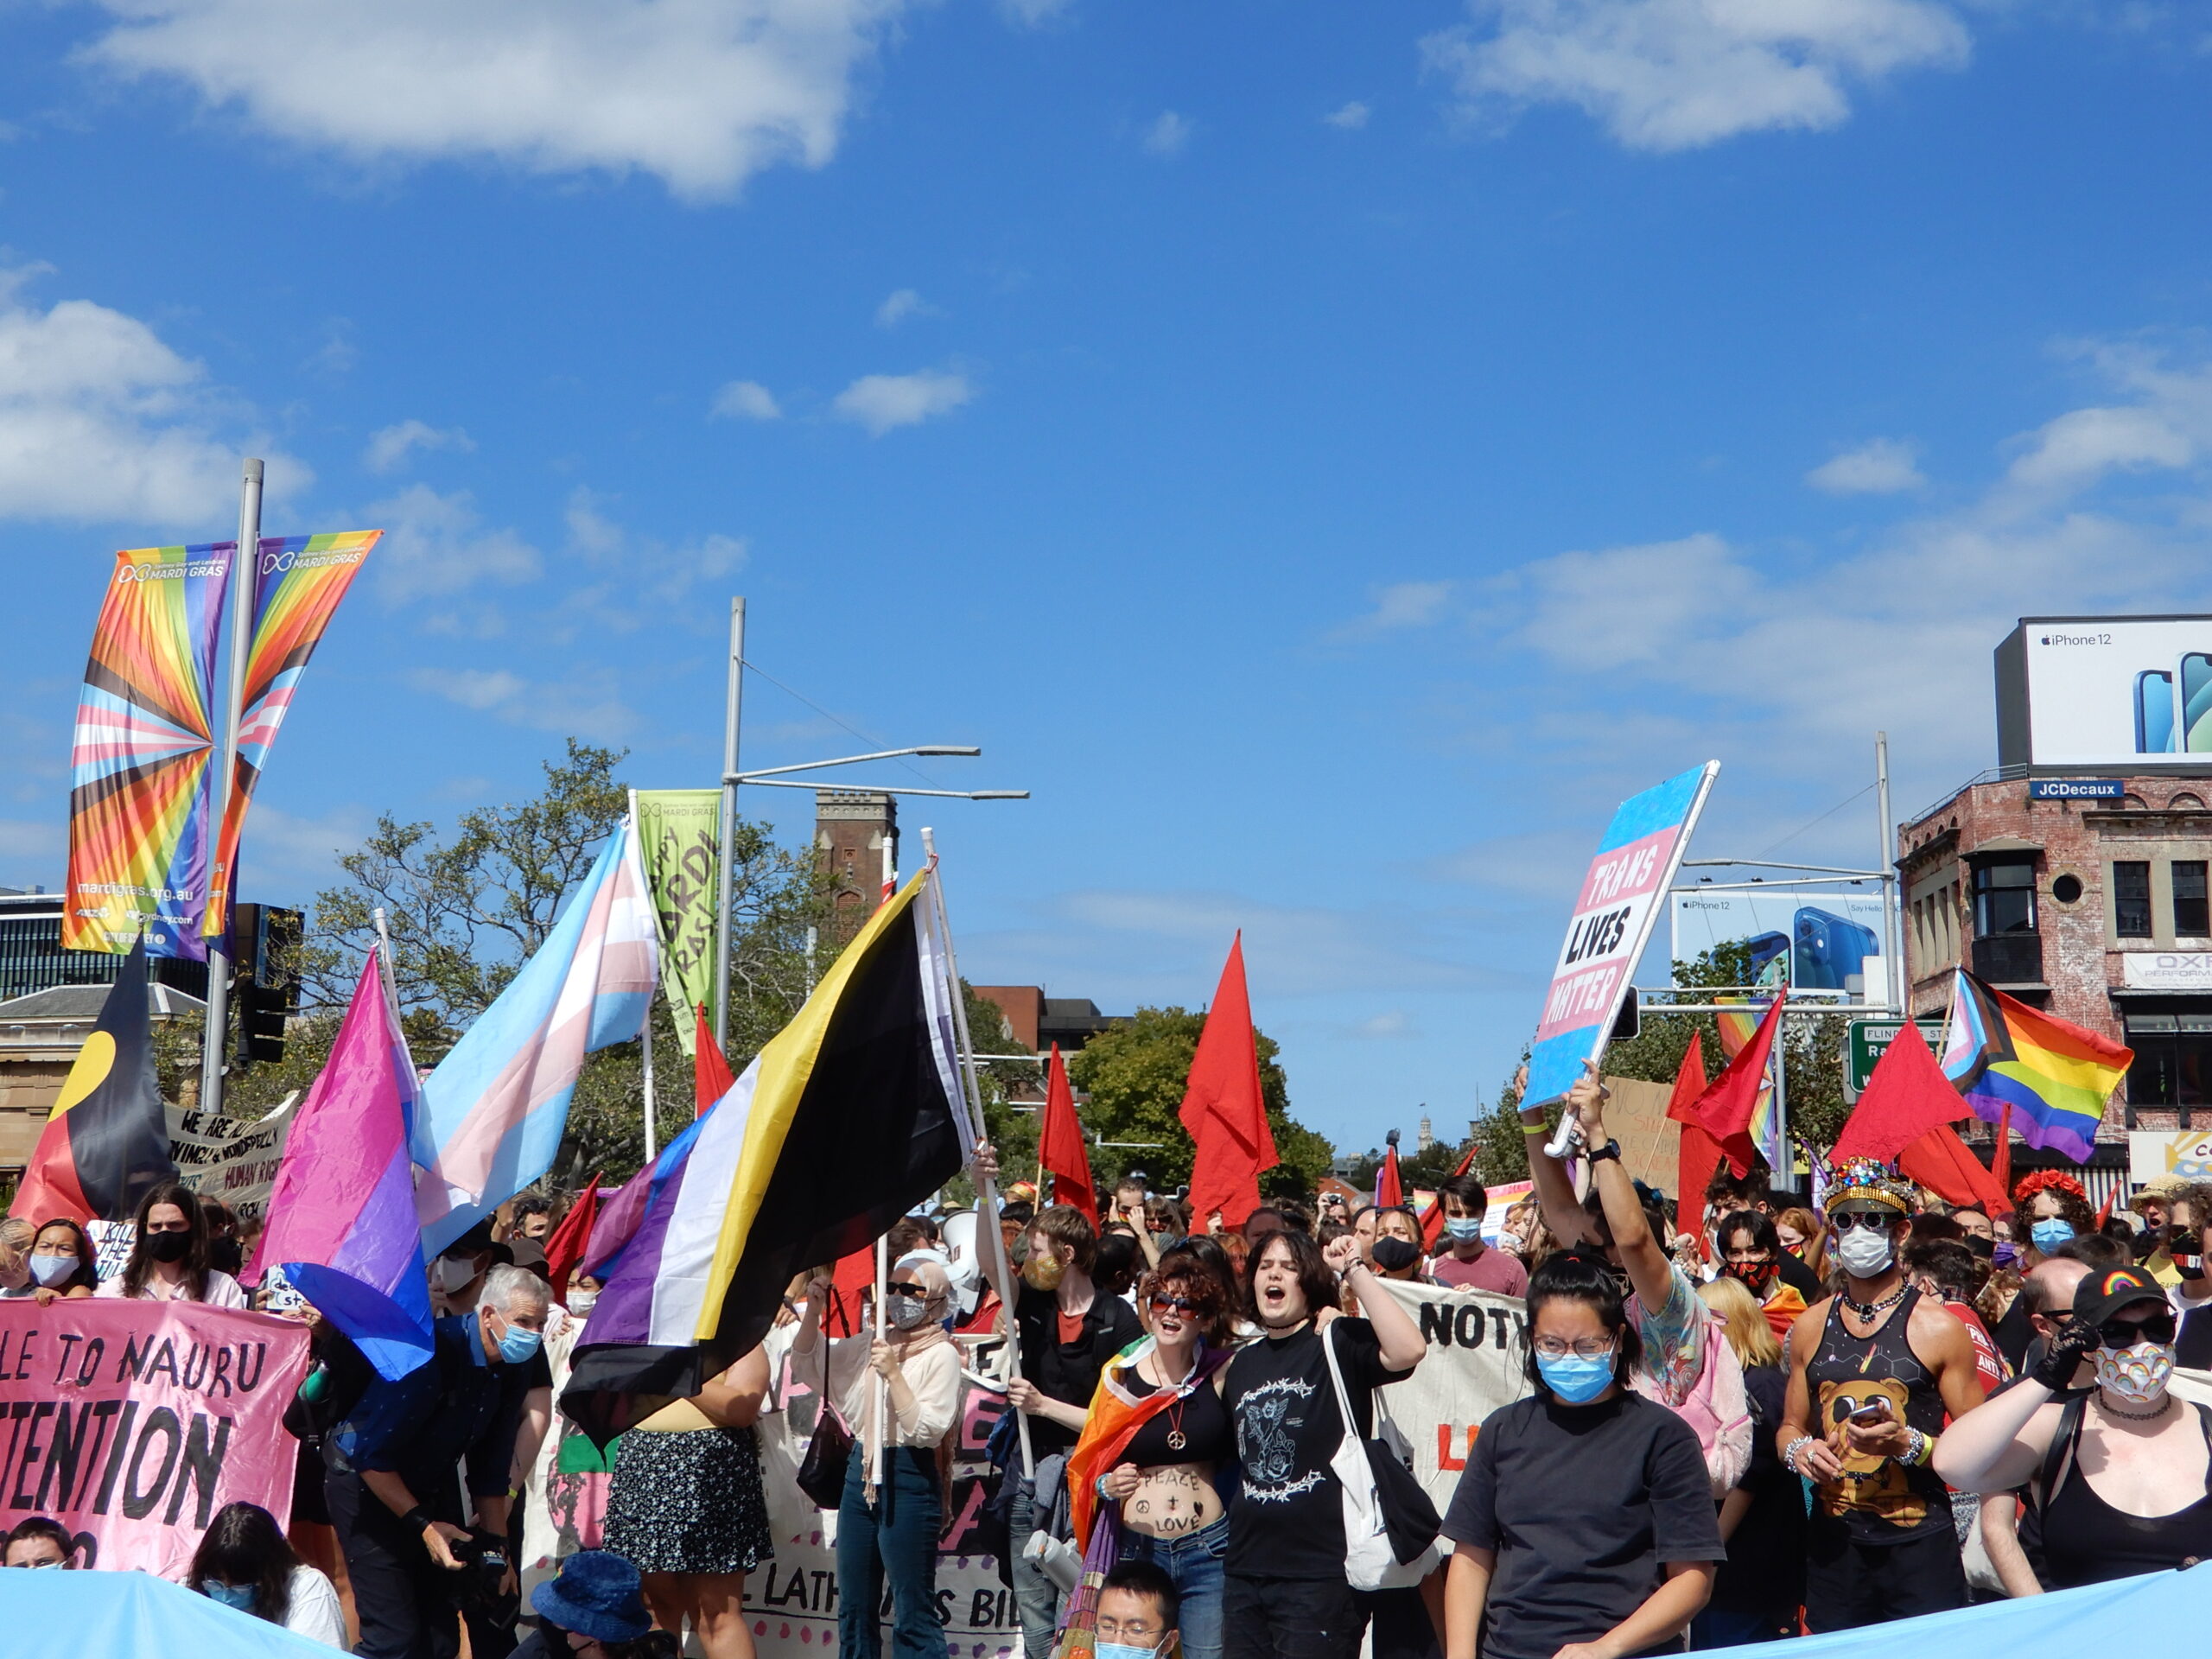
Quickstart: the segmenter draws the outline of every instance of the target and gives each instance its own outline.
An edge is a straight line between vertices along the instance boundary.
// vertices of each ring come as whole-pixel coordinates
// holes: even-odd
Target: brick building
[[[886,874],[897,870],[898,831],[896,798],[880,791],[823,789],[816,792],[816,849],[820,866],[835,878],[833,926],[839,944],[853,937],[880,903]]]

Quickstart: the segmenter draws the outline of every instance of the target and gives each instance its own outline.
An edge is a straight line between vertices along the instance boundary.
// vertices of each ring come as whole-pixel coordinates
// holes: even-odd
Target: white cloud
[[[1668,151],[1694,148],[1753,130],[1833,129],[1850,115],[1847,89],[1913,68],[1961,68],[1970,54],[1967,31],[1952,7],[1935,0],[1469,0],[1471,11],[1487,26],[1461,25],[1430,36],[1421,43],[1430,67],[1449,76],[1468,113],[1511,110],[1538,103],[1569,103],[1601,122],[1617,141],[1632,149]]]
[[[689,200],[728,196],[759,169],[785,162],[819,168],[831,158],[854,97],[854,76],[905,8],[905,0],[421,0],[302,6],[294,0],[102,0],[118,23],[84,55],[124,77],[174,79],[278,137],[371,162],[487,156],[537,174],[646,172]]]
[[[414,449],[474,452],[476,446],[466,431],[459,428],[437,429],[417,419],[411,419],[380,429],[372,434],[364,454],[364,464],[370,471],[381,474],[394,470]]]
[[[853,381],[835,400],[834,408],[841,416],[866,427],[875,436],[897,428],[914,424],[948,412],[970,401],[974,391],[965,376],[953,372],[923,371],[905,376],[868,375]]]
[[[1173,111],[1163,111],[1147,128],[1142,142],[1144,149],[1154,156],[1167,158],[1179,155],[1186,146],[1192,130],[1192,124],[1189,119]]]
[[[585,563],[619,575],[618,583],[588,587],[569,596],[568,608],[587,613],[603,626],[626,629],[639,626],[686,599],[697,581],[719,579],[743,568],[750,550],[742,538],[715,532],[673,546],[649,536],[635,534],[602,511],[614,499],[580,486],[571,493],[564,512],[572,550]]]
[[[520,697],[528,688],[520,677],[505,671],[445,670],[423,668],[410,671],[408,682],[416,689],[435,695],[469,709],[480,711],[494,709]]]
[[[1916,467],[1917,448],[1910,442],[1879,437],[1838,454],[1806,474],[1808,483],[1832,494],[1891,493],[1918,488],[1928,481]]]
[[[594,741],[620,741],[635,728],[636,715],[614,694],[611,676],[586,671],[573,671],[556,682],[534,682],[504,670],[448,670],[418,668],[409,672],[406,682],[416,690],[478,712],[488,713],[509,724],[569,734]]]
[[[875,323],[880,327],[890,329],[909,317],[942,315],[939,308],[925,301],[916,289],[906,288],[896,290],[886,298],[875,313]]]
[[[238,411],[208,383],[204,367],[167,346],[145,322],[87,300],[64,300],[42,311],[19,296],[38,270],[0,270],[0,516],[212,529],[234,518],[241,457],[258,451],[268,460],[267,490],[272,498],[297,493],[312,479],[304,465],[236,436]]]
[[[2177,426],[2171,411],[2140,407],[2099,407],[2072,410],[2040,428],[2007,473],[2011,482],[2033,489],[2078,489],[2097,482],[2108,472],[2179,468],[2188,465],[2198,450],[2190,435]]]
[[[1453,594],[1456,584],[1449,581],[1404,582],[1385,585],[1373,590],[1374,608],[1338,631],[1337,638],[1365,638],[1383,632],[1428,626],[1440,620]]]
[[[710,410],[711,418],[738,418],[765,422],[780,419],[783,412],[776,398],[764,385],[750,380],[736,380],[727,383],[718,390]]]
[[[467,491],[442,494],[418,483],[365,510],[368,522],[387,529],[371,565],[381,598],[395,606],[463,592],[483,582],[511,585],[531,582],[541,575],[542,561],[538,551],[511,528],[487,528]]]
[[[1370,116],[1370,107],[1363,102],[1354,100],[1346,103],[1322,118],[1325,124],[1342,130],[1353,130],[1363,129],[1367,125]]]
[[[1009,21],[1026,27],[1037,28],[1057,20],[1071,9],[1071,0],[1000,0],[1000,10]]]

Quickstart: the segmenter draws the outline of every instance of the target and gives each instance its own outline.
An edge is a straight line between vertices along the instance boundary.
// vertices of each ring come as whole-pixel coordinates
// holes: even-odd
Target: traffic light
[[[241,1068],[257,1062],[275,1062],[283,1059],[287,1020],[298,1011],[298,953],[302,937],[302,912],[251,903],[233,906],[231,939],[234,994],[238,1020],[238,1059]]]

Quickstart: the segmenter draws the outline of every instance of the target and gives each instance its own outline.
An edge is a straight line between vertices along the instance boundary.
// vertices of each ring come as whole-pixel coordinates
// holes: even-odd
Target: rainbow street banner
[[[1670,884],[1719,768],[1718,760],[1688,771],[1624,801],[1617,810],[1586,875],[1552,978],[1531,1052],[1524,1104],[1535,1105],[1560,1099],[1582,1073],[1583,1064],[1602,1055],[1633,970],[1646,946],[1664,893]]]
[[[226,929],[240,833],[253,792],[304,670],[355,575],[384,531],[359,531],[259,540],[256,561],[252,629],[248,652],[233,780],[213,868],[202,930],[204,938],[216,937]]]
[[[149,956],[205,959],[201,930],[207,899],[211,681],[234,543],[213,543],[120,550],[105,596],[78,705],[73,743],[70,844],[61,941],[65,948],[127,954],[143,931]]]

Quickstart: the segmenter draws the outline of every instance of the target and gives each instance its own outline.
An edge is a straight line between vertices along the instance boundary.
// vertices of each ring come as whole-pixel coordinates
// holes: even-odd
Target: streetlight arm
[[[887,794],[934,797],[973,800],[995,799],[1027,799],[1028,791],[963,791],[904,786],[858,784],[823,785],[813,781],[766,778],[747,773],[742,781],[748,786],[788,787],[796,789],[814,790],[828,787]]]
[[[932,757],[979,757],[982,751],[977,747],[932,745],[906,747],[757,770],[726,773],[724,782],[730,784],[748,784],[780,775],[904,756]]]

